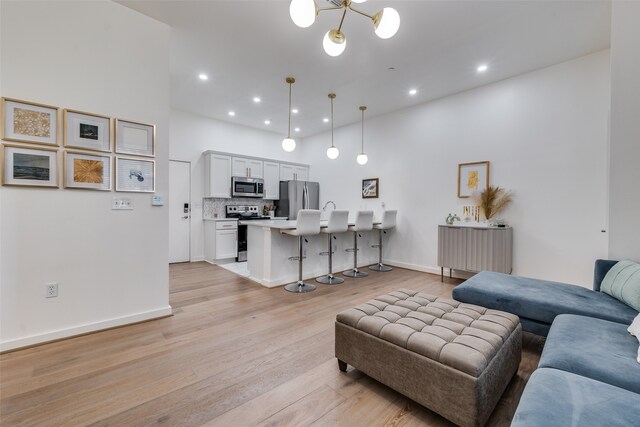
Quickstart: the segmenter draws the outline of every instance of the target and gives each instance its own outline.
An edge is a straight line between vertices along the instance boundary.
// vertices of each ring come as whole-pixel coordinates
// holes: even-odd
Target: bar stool
[[[376,265],[369,266],[370,271],[371,270],[382,272],[387,272],[392,270],[392,268],[388,266],[383,265],[382,260],[383,247],[382,240],[382,235],[387,232],[385,231],[390,229],[395,228],[396,224],[397,210],[387,210],[383,212],[382,222],[373,226],[373,228],[379,230],[379,244],[371,246],[379,248],[379,261]]]
[[[353,269],[342,272],[344,276],[355,278],[359,278],[368,276],[368,273],[360,271],[357,264],[358,240],[359,232],[372,230],[373,226],[373,211],[358,211],[356,217],[355,224],[348,227],[348,231],[354,231],[354,248],[345,250],[348,252],[354,252],[354,265]]]
[[[333,210],[330,214],[327,228],[321,228],[321,233],[324,233],[328,235],[328,252],[321,252],[320,255],[328,255],[328,274],[315,279],[319,283],[330,285],[335,285],[343,283],[344,279],[336,277],[332,274],[332,239],[335,239],[334,233],[345,233],[348,229],[348,217],[349,211],[345,210]]]
[[[298,260],[299,269],[298,280],[297,282],[289,284],[284,287],[289,292],[303,293],[312,291],[316,289],[316,285],[308,284],[303,282],[303,241],[307,236],[318,235],[320,232],[320,210],[309,210],[303,209],[298,211],[296,229],[290,230],[282,230],[281,233],[298,237],[299,256],[288,258],[291,260]]]

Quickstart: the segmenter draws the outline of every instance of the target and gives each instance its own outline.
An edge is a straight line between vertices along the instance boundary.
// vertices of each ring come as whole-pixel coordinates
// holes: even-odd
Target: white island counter
[[[253,220],[239,222],[247,227],[247,240],[248,244],[247,259],[247,265],[249,272],[249,278],[267,287],[275,287],[297,281],[298,269],[298,261],[288,259],[298,255],[298,239],[293,236],[281,233],[282,230],[296,229],[296,221],[280,220]],[[328,266],[327,256],[322,256],[318,253],[328,251],[327,235],[323,233],[315,236],[307,237],[308,242],[304,243],[304,256],[303,275],[304,279],[315,283],[314,278],[327,274]],[[350,268],[353,264],[353,254],[345,252],[345,249],[353,247],[353,232],[337,234],[333,242],[333,268],[334,274]],[[369,232],[363,232],[358,244],[360,249],[358,256],[360,268],[376,263],[378,254],[377,249],[371,248],[371,244],[376,244],[378,239],[378,230],[373,230]],[[327,221],[321,221],[321,226],[326,227]]]

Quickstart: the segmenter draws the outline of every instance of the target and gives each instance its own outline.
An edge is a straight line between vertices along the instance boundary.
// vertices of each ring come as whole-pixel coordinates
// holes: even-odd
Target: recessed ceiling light
[[[228,114],[228,115],[232,117],[236,115],[237,114],[233,111],[229,111]]]
[[[268,119],[264,121],[265,126],[266,125],[270,125],[271,124],[271,120]]]
[[[488,66],[487,64],[483,64],[477,67],[477,71],[478,73],[482,73],[488,70]]]
[[[409,90],[409,95],[413,96],[417,94],[417,89],[413,89]]]
[[[208,80],[208,75],[203,73],[200,73],[198,77],[199,77],[199,79],[204,81]]]
[[[253,100],[254,103],[259,103],[261,102],[261,98],[259,97],[254,97]]]
[[[296,108],[292,109],[292,113],[294,114],[298,114],[299,110],[298,112],[298,109],[294,109]]]
[[[300,128],[298,127],[297,127],[293,130],[296,132],[300,132]]]
[[[330,122],[329,121],[329,118],[323,118],[323,122],[326,123]]]

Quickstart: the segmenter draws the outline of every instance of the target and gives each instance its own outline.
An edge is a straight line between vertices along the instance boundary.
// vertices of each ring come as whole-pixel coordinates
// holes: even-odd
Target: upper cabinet
[[[280,164],[280,181],[298,180],[301,181],[308,181],[309,177],[309,168],[305,166],[294,165],[286,164]]]
[[[265,161],[263,170],[264,172],[264,199],[271,200],[279,200],[279,193],[280,171],[280,164],[275,162],[271,162]]]
[[[205,159],[205,192],[204,197],[231,198],[231,187],[232,165],[232,160],[231,156],[216,154],[206,154]]]
[[[259,160],[251,159],[240,157],[232,157],[232,176],[248,177],[255,178],[263,178],[263,162]]]

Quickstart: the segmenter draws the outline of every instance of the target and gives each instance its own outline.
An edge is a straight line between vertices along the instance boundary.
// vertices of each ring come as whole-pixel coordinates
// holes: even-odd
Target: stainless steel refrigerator
[[[299,209],[319,209],[319,183],[315,182],[301,181],[293,180],[291,181],[280,181],[280,199],[275,201],[276,211],[276,216],[281,217],[288,217],[289,220],[296,220]]]

